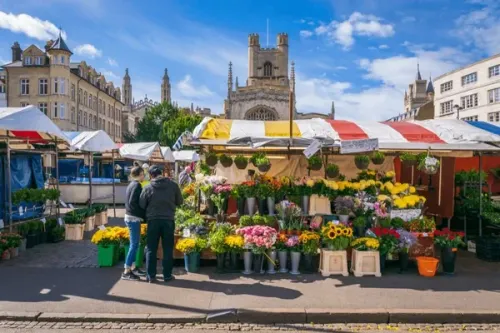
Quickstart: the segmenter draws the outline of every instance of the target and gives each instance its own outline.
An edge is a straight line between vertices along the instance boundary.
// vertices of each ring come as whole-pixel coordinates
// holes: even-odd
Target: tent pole
[[[7,135],[6,144],[7,142],[6,153],[7,162],[6,169],[6,174],[7,182],[6,180],[7,188],[8,214],[7,219],[6,219],[9,224],[9,232],[13,232],[12,217],[12,194],[11,171],[11,152],[9,139],[10,133],[10,131],[7,131]]]
[[[92,179],[93,155],[90,151],[89,154],[89,207],[91,207],[92,203]]]
[[[482,217],[481,219],[482,211],[482,185],[483,187],[482,181],[483,183],[482,176],[482,154],[483,153],[479,152],[479,218],[478,216],[479,222],[479,235],[481,238],[482,234]]]
[[[115,190],[115,165],[114,150],[112,150],[112,188],[113,194],[112,192],[113,202],[114,218],[116,218],[116,209]]]
[[[55,177],[56,184],[56,188],[59,192],[59,166],[58,164],[59,160],[58,156],[58,152],[57,137],[55,140],[55,167],[56,173]],[[56,202],[56,217],[59,218],[60,216],[60,201]]]

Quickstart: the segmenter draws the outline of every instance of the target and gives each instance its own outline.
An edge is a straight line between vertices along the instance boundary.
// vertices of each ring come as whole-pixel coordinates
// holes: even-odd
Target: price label
[[[20,216],[23,216],[24,215],[24,211],[22,206],[19,206],[18,211]]]
[[[61,226],[63,226],[63,221],[61,217],[59,217],[58,220],[58,224]]]
[[[46,223],[46,218],[42,218],[40,221],[44,224]]]
[[[423,237],[428,237],[428,233],[423,233],[423,235],[422,233]]]
[[[105,230],[107,228],[105,226],[101,225],[97,227],[99,228],[97,229],[101,230]]]
[[[333,220],[333,224],[336,225],[337,225],[341,222],[338,220]]]
[[[68,207],[66,203],[64,201],[60,200],[61,207],[62,205],[65,209],[66,208]]]
[[[70,209],[74,209],[74,206],[72,204],[68,204],[68,205]]]
[[[190,231],[190,229],[186,228],[184,228],[183,231],[183,238],[189,238],[191,236]]]

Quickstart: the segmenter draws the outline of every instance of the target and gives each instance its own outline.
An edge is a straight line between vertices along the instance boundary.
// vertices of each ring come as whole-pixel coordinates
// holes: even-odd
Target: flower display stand
[[[95,216],[90,216],[85,219],[85,231],[93,231],[95,227]]]
[[[348,276],[347,251],[335,251],[323,249],[322,248],[320,256],[320,271],[323,277],[327,277],[331,275],[339,275]]]
[[[352,259],[351,270],[356,277],[361,277],[367,275],[373,275],[377,277],[381,277],[380,260],[380,255],[378,251],[363,251],[353,250],[352,255]]]
[[[65,239],[68,240],[83,240],[83,239],[85,224],[65,224]]]

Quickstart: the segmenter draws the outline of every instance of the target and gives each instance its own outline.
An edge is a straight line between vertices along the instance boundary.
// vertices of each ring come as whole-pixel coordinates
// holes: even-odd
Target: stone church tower
[[[130,79],[128,68],[126,68],[125,76],[124,76],[122,85],[123,95],[123,102],[126,107],[132,105],[132,100],[133,102],[132,96],[132,92],[131,77]]]
[[[427,80],[423,80],[419,69],[419,65],[417,63],[417,71],[415,81],[409,85],[408,91],[405,91],[404,101],[405,113],[418,108],[428,102],[433,100],[434,96],[434,88],[432,83],[432,79],[429,79],[429,83]]]
[[[168,72],[167,68],[165,68],[164,75],[162,80],[161,89],[161,102],[165,102],[171,103],[171,86],[168,74]]]
[[[288,35],[280,32],[277,36],[277,46],[274,48],[261,48],[258,34],[250,34],[248,38],[248,77],[246,82],[246,86],[239,86],[237,77],[235,88],[233,85],[232,64],[229,63],[228,79],[227,83],[228,91],[224,106],[225,118],[230,119],[267,120],[284,120],[289,119],[289,109],[290,97],[291,95],[293,104],[295,80],[291,84],[288,73]]]

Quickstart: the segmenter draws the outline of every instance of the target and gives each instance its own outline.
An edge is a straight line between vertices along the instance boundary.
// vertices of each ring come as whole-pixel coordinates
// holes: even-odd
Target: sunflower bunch
[[[323,243],[330,249],[336,251],[345,250],[348,246],[353,235],[353,231],[352,228],[342,224],[334,224],[330,222],[323,227],[321,231],[321,235],[323,239]]]
[[[303,253],[306,254],[312,255],[316,255],[320,246],[320,240],[321,238],[319,234],[315,232],[309,231],[304,231],[299,237],[299,241],[302,245]]]
[[[351,244],[351,246],[355,249],[359,251],[376,251],[379,249],[380,243],[378,239],[377,238],[365,237],[361,237],[363,238],[358,238],[354,240]]]

